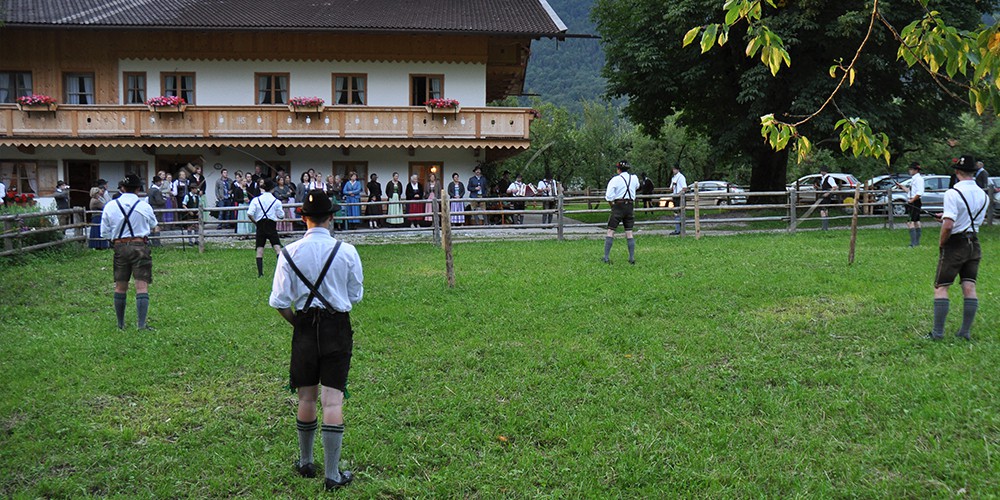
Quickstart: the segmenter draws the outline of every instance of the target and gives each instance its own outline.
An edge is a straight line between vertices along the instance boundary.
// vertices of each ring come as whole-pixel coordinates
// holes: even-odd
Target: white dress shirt
[[[248,210],[248,217],[255,222],[258,222],[265,217],[273,221],[285,218],[281,202],[275,198],[271,192],[263,192],[262,194],[251,201]]]
[[[354,246],[343,241],[339,250],[322,283],[317,286],[318,292],[339,312],[349,312],[353,305],[361,301],[363,297],[363,272],[360,258]],[[315,227],[308,230],[303,238],[290,244],[286,248],[297,268],[310,280],[315,280],[324,266],[337,241],[325,227]],[[303,309],[310,290],[296,275],[282,253],[278,258],[268,305],[277,309],[291,308],[296,311]],[[325,308],[321,300],[315,297],[309,307]]]
[[[673,194],[680,194],[687,188],[687,184],[685,176],[679,172],[673,176],[671,180],[671,189]]]
[[[101,226],[101,238],[115,240],[113,239],[123,238],[144,237],[149,235],[151,228],[155,227],[157,223],[152,207],[147,203],[141,201],[135,193],[123,193],[119,198],[107,204],[102,211]],[[129,218],[132,232],[129,231],[129,227],[125,223],[125,215],[129,213],[134,205],[136,207]],[[125,225],[124,233],[120,230]]]
[[[951,230],[951,234],[957,234],[970,231],[978,232],[986,214],[987,210],[988,199],[984,191],[978,186],[974,180],[963,180],[955,184],[954,188],[946,191],[944,197],[942,218],[947,218],[953,220],[954,224]],[[968,204],[968,209],[957,191],[961,192]],[[971,216],[975,216],[975,225],[971,224]]]
[[[7,191],[5,183],[1,180],[0,181],[0,203],[2,203],[2,200],[6,197]]]
[[[608,184],[605,199],[610,202],[621,199],[635,200],[637,190],[640,182],[639,177],[628,172],[623,172],[612,177]]]
[[[911,200],[915,197],[919,196],[922,197],[925,192],[925,183],[923,178],[921,174],[917,173],[911,177],[911,182],[909,188],[909,193]]]

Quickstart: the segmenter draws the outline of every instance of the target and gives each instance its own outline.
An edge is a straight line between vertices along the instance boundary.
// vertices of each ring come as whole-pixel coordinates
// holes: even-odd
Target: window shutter
[[[57,177],[57,165],[53,162],[39,162],[37,166],[38,194],[44,196],[50,195],[54,193],[56,187]]]

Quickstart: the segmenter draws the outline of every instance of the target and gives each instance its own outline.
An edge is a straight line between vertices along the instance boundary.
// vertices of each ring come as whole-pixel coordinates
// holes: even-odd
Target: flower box
[[[27,112],[56,112],[58,105],[57,103],[38,104],[27,104],[17,103],[17,107],[20,111]]]
[[[456,114],[460,112],[460,102],[454,99],[440,98],[433,98],[435,99],[430,99],[425,102],[425,110],[431,114]]]
[[[438,114],[449,114],[453,115],[459,113],[461,108],[457,105],[453,107],[443,107],[439,108],[425,105],[426,112],[433,115]]]
[[[315,105],[302,105],[288,104],[288,108],[290,112],[297,113],[319,113],[324,111],[325,107],[323,104]]]
[[[183,113],[186,109],[187,104],[179,104],[175,105],[148,105],[149,111],[153,112],[162,113]]]

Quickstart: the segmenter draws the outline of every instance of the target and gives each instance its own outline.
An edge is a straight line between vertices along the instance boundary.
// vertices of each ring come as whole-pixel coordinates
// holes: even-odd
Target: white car
[[[943,200],[945,191],[949,188],[950,177],[946,175],[923,175],[925,186],[925,192],[921,199],[921,208],[929,212],[938,213],[943,211]],[[894,216],[902,216],[906,214],[906,205],[909,199],[908,193],[904,190],[897,187],[892,191],[892,208]],[[882,210],[886,202],[885,196],[883,195],[876,200],[877,205],[876,210]],[[908,188],[913,180],[908,179],[899,183],[903,186]]]
[[[817,200],[816,190],[816,185],[820,182],[821,174],[810,174],[800,178],[794,183],[788,186],[788,191],[796,191],[797,195],[798,203],[812,204]],[[851,174],[841,173],[829,173],[828,175],[834,179],[838,185],[838,189],[831,194],[831,202],[835,204],[843,203],[844,198],[853,197],[853,192],[858,185],[860,185],[860,181]]]
[[[735,196],[727,194],[729,193],[744,193],[745,189],[728,182],[724,181],[705,180],[692,183],[688,185],[688,192],[693,194],[696,184],[699,193],[699,197],[701,201],[700,205],[719,205],[744,204],[748,201],[745,196]]]

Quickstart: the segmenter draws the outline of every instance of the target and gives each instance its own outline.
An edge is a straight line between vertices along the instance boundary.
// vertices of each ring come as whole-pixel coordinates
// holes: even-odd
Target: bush
[[[31,206],[9,205],[2,211],[2,215],[13,215],[17,216],[9,230],[21,232],[18,245],[24,247],[63,239],[63,232],[56,231],[35,232],[39,229],[54,227],[52,217],[42,216],[30,216],[45,211],[54,210],[54,207],[42,207],[37,205]],[[4,230],[8,230],[6,224]]]

